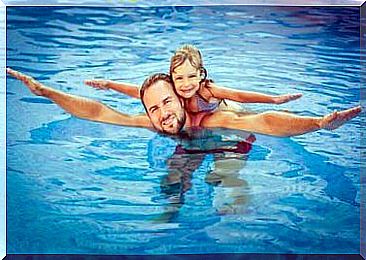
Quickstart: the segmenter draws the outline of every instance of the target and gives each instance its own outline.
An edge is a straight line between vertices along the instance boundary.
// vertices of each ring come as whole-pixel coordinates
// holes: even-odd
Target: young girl
[[[184,99],[186,111],[190,113],[206,112],[210,112],[220,108],[224,108],[228,106],[224,100],[226,99],[242,103],[265,103],[280,104],[297,99],[303,94],[290,94],[274,96],[253,92],[231,89],[218,86],[211,80],[207,79],[207,72],[203,65],[202,57],[200,51],[195,47],[191,45],[184,45],[175,52],[171,59],[170,68],[170,74],[172,78],[176,92],[180,96]],[[116,91],[121,92],[132,97],[139,98],[139,86],[131,84],[117,82],[106,80],[85,80],[86,84],[99,89],[112,89]]]

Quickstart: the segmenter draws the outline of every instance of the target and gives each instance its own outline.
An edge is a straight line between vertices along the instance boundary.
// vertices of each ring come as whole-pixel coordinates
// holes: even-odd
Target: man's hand
[[[274,103],[277,104],[281,104],[298,99],[298,98],[302,97],[302,94],[301,93],[298,93],[294,94],[289,94],[281,95],[274,97]]]
[[[320,123],[320,128],[329,130],[333,130],[339,127],[345,123],[346,122],[357,116],[362,110],[361,106],[358,106],[342,111],[334,111],[334,112],[324,116],[321,120]]]
[[[30,91],[36,95],[40,96],[44,96],[45,95],[45,91],[47,88],[30,76],[28,76],[24,74],[9,68],[6,69],[6,70],[8,74],[16,78],[24,83],[30,90]]]
[[[85,84],[94,88],[103,90],[107,90],[110,88],[108,87],[109,81],[107,80],[100,80],[94,79],[96,80],[85,80],[84,82]]]

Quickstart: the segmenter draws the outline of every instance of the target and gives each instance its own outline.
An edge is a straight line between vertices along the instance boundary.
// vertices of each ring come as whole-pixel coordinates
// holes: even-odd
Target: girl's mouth
[[[187,94],[193,91],[194,88],[189,88],[187,89],[181,89],[181,91],[182,93]]]

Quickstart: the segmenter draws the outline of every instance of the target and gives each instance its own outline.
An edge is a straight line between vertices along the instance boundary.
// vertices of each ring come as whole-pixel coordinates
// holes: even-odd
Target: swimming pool
[[[151,254],[243,252],[280,253],[359,253],[360,175],[361,130],[359,117],[333,132],[321,131],[292,138],[278,138],[259,135],[248,153],[234,152],[216,153],[223,147],[234,147],[245,138],[245,133],[221,130],[199,132],[197,139],[179,139],[156,134],[145,129],[128,128],[89,122],[71,117],[49,101],[33,95],[20,83],[8,77],[7,90],[7,253]],[[75,94],[97,99],[125,113],[143,113],[143,108],[139,101],[116,93],[99,91],[83,85],[83,80],[98,77],[140,84],[151,73],[168,71],[170,58],[175,48],[185,43],[195,44],[201,51],[210,76],[220,85],[275,94],[298,92],[305,94],[300,100],[281,105],[244,105],[245,109],[257,111],[272,109],[288,110],[303,115],[323,115],[335,109],[345,109],[360,102],[359,25],[359,8],[319,8],[245,6],[122,8],[52,7],[17,7],[7,9],[7,66],[31,75],[47,85]],[[186,152],[195,149],[203,152]]]

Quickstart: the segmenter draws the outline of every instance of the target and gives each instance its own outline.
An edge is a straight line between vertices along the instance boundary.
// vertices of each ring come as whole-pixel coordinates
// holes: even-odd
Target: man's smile
[[[162,121],[162,126],[172,126],[176,118],[173,114],[168,115],[166,118],[165,117]]]

